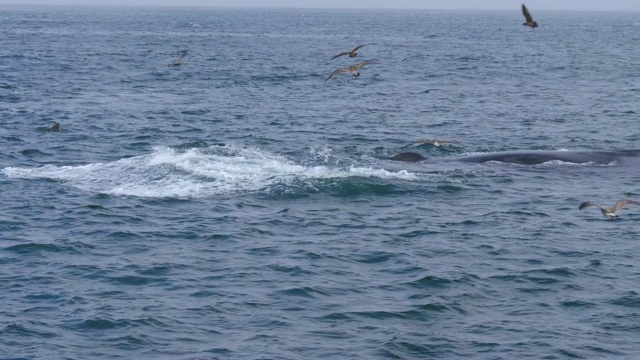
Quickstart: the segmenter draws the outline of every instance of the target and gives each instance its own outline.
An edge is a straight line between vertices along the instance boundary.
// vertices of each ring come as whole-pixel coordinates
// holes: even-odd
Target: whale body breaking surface
[[[474,163],[484,163],[493,161],[498,162],[514,164],[533,165],[541,164],[552,161],[559,161],[572,163],[585,164],[589,163],[593,164],[602,165],[610,164],[617,161],[630,158],[636,158],[640,157],[640,149],[633,150],[603,151],[547,151],[543,150],[523,151],[507,151],[463,156],[452,159],[458,161]],[[428,159],[421,154],[413,152],[402,152],[390,158],[392,160],[408,162],[418,162]]]

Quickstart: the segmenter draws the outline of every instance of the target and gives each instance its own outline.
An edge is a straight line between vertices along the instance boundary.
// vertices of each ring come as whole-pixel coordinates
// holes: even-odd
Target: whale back
[[[422,155],[418,153],[412,152],[404,152],[396,155],[390,158],[391,160],[407,162],[417,162],[422,161],[428,159]]]
[[[461,161],[477,163],[483,163],[493,161],[515,164],[530,165],[536,165],[551,161],[559,161],[582,164],[586,163],[601,164],[609,164],[617,160],[622,157],[639,156],[640,150],[625,150],[627,151],[605,152],[573,151],[510,151],[466,156],[460,159]]]
[[[559,161],[580,164],[585,164],[606,165],[617,161],[635,158],[640,160],[640,150],[600,151],[553,151],[536,150],[532,151],[506,151],[465,156],[455,159],[460,161],[474,163],[484,163],[492,161],[512,164],[531,165],[537,165],[552,161]],[[428,159],[419,153],[411,152],[402,152],[388,159],[405,162],[418,162]]]

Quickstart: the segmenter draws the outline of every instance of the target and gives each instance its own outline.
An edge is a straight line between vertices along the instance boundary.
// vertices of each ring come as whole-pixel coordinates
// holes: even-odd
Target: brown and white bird
[[[417,140],[405,146],[401,147],[401,149],[406,148],[412,146],[428,145],[432,145],[435,147],[439,147],[444,144],[460,144],[460,142],[456,141],[449,140],[431,139],[423,139],[421,140]]]
[[[524,26],[528,26],[532,28],[534,28],[538,27],[537,22],[533,21],[532,17],[529,12],[525,4],[522,4],[522,11],[525,18],[525,23],[523,23]]]
[[[187,55],[188,51],[189,50],[182,50],[178,59],[177,59],[172,63],[168,64],[168,66],[173,67],[177,67],[183,64],[183,60],[186,55]]]
[[[640,202],[631,200],[623,199],[625,200],[620,200],[615,203],[611,208],[604,208],[592,202],[588,201],[582,202],[579,206],[579,210],[589,207],[595,207],[599,208],[603,216],[609,219],[616,218],[617,216],[616,212],[621,208],[629,204],[640,205]]]
[[[357,64],[349,66],[350,67],[340,68],[336,69],[325,81],[325,82],[335,75],[343,73],[350,72],[356,77],[360,76],[359,69],[366,65],[374,63],[373,61],[364,61]]]
[[[347,55],[350,57],[356,57],[358,53],[357,52],[359,49],[367,45],[375,45],[373,44],[363,44],[354,48],[353,50],[349,51],[342,52],[332,57],[331,60],[341,56]]]

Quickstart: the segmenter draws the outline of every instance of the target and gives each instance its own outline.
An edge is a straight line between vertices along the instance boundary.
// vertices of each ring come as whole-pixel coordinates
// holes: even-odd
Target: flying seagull
[[[364,66],[375,62],[371,61],[364,61],[357,64],[349,66],[350,67],[340,68],[336,69],[325,81],[325,82],[335,75],[343,73],[350,72],[356,77],[360,76],[359,69]]]
[[[528,26],[534,28],[538,27],[537,22],[533,21],[532,17],[529,12],[525,4],[522,4],[522,11],[526,21],[527,22],[523,23],[524,26]]]
[[[332,57],[331,60],[332,60],[338,57],[346,55],[349,55],[349,57],[356,57],[358,53],[356,51],[363,47],[367,45],[375,45],[373,44],[363,44],[354,48],[353,50],[349,51],[342,52]]]
[[[176,59],[173,63],[169,64],[168,65],[168,66],[173,67],[177,67],[181,65],[182,65],[184,57],[187,55],[188,50],[182,50],[178,59]]]
[[[640,202],[631,200],[625,200],[620,200],[615,203],[611,208],[604,208],[592,202],[588,201],[583,202],[579,206],[579,210],[589,207],[595,207],[599,208],[603,216],[609,219],[617,217],[616,213],[619,209],[628,204],[640,205]]]
[[[422,140],[417,140],[405,146],[401,147],[401,149],[406,148],[412,146],[428,145],[432,145],[435,147],[439,147],[443,144],[460,144],[460,142],[456,141],[449,140],[431,139],[424,139]]]

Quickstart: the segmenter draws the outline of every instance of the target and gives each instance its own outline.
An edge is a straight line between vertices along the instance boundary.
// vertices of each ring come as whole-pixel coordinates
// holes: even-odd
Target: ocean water
[[[529,7],[540,28],[525,28],[519,8],[505,12],[179,9],[150,8],[34,7],[0,6],[0,352],[1,359],[636,359],[640,351],[640,207],[623,208],[617,220],[605,220],[596,209],[577,210],[586,199],[607,206],[622,198],[640,199],[638,163],[578,164],[555,161],[537,165],[459,163],[461,156],[511,150],[616,150],[640,148],[639,13],[544,12]],[[412,165],[387,159],[420,137],[459,140],[459,145],[408,148],[430,159]],[[334,69],[362,60],[376,60],[355,77],[343,73],[325,82]],[[355,59],[331,56],[367,42]],[[167,67],[186,48],[189,52],[182,67]],[[62,125],[60,133],[47,130],[56,121]]]

